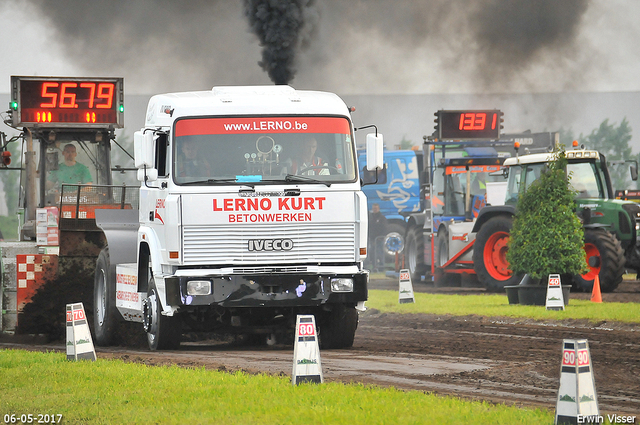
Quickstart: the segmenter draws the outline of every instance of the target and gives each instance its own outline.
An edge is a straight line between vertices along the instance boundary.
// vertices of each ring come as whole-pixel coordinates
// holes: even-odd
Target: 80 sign
[[[310,323],[301,323],[298,328],[298,332],[299,336],[314,336],[315,334],[315,328],[314,324]]]

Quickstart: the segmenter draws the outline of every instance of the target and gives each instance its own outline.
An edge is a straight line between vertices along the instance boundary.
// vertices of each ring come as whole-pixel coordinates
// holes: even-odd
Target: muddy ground
[[[321,353],[325,381],[360,382],[409,390],[418,390],[493,402],[554,409],[559,385],[562,339],[585,339],[589,342],[601,413],[614,413],[640,416],[640,324],[604,323],[591,324],[585,321],[571,321],[542,323],[521,319],[490,318],[470,316],[462,317],[422,314],[403,315],[383,313],[370,309],[361,316],[353,348],[348,350],[329,350]],[[249,346],[236,340],[184,343],[180,351],[156,353],[142,348],[114,347],[97,349],[99,358],[116,358],[153,365],[176,364],[188,367],[201,366],[212,369],[257,372],[291,375],[292,363],[292,346]],[[640,303],[640,282],[625,282],[613,293],[603,295],[603,302],[618,301]],[[0,347],[30,347],[34,349],[63,349],[64,345],[24,338],[20,341],[5,337],[0,340]],[[481,294],[485,291],[478,288],[434,288],[432,284],[415,283],[414,292]],[[372,279],[371,288],[397,290],[397,279]],[[571,293],[571,299],[589,299],[590,293]]]

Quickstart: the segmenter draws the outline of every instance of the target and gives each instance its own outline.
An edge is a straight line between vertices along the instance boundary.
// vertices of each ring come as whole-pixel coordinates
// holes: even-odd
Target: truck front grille
[[[240,268],[257,265],[271,265],[279,263],[316,263],[349,262],[355,261],[356,240],[355,235],[355,227],[354,223],[298,224],[273,224],[266,225],[257,225],[247,224],[232,227],[221,225],[199,226],[183,226],[183,264],[191,265],[231,264]],[[288,250],[264,249],[261,241],[275,241],[288,241],[284,243],[277,243],[277,247],[293,245]],[[260,249],[250,251],[250,242],[253,249]]]

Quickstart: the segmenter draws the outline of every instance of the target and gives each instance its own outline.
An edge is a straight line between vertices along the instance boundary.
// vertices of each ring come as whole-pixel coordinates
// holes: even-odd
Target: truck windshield
[[[178,184],[230,184],[291,183],[301,184],[319,182],[326,184],[356,181],[355,149],[349,121],[344,117],[279,116],[267,117],[184,118],[176,121],[174,133],[173,169],[174,181]],[[298,179],[291,176],[305,176]]]
[[[476,207],[478,202],[486,204],[488,197],[488,189],[492,183],[504,182],[504,176],[500,174],[501,166],[485,165],[472,165],[470,166],[451,166],[441,167],[436,170],[434,177],[434,191],[432,203],[435,214],[449,216],[464,216]]]

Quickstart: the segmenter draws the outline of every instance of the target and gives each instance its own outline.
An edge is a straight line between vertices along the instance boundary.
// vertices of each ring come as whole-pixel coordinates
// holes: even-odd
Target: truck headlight
[[[353,292],[354,283],[352,278],[331,278],[331,288],[332,292]]]
[[[211,295],[211,282],[207,280],[208,281],[198,280],[192,280],[187,282],[187,295],[195,296],[198,295]]]

